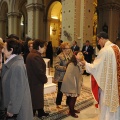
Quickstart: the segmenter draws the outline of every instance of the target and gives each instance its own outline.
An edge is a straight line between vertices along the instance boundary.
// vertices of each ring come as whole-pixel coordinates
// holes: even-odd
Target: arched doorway
[[[48,20],[47,22],[48,26],[47,25],[48,32],[49,36],[48,34],[49,38],[48,36],[49,40],[47,41],[51,40],[52,42],[53,48],[57,47],[59,45],[59,41],[61,37],[61,29],[62,15],[62,6],[60,2],[58,1],[56,1],[52,3],[49,8],[48,13],[47,19],[48,17],[47,21]]]

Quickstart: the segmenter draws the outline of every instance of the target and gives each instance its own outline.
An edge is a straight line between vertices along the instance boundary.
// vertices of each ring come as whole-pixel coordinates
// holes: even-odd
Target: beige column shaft
[[[41,4],[29,4],[25,7],[27,7],[28,15],[28,36],[29,36],[34,39],[38,38],[43,39],[43,35],[44,37],[43,32],[43,27],[44,29],[43,25],[44,26],[43,22],[43,18],[42,11],[41,12],[42,8]]]
[[[19,13],[11,12],[9,13],[8,14],[8,26],[9,24],[8,29],[8,35],[13,34],[15,34],[20,37],[20,30],[21,32],[20,28],[20,24],[21,14]]]
[[[46,26],[47,30],[46,29],[47,33],[46,31],[47,34],[46,39],[47,41],[51,40],[50,35],[51,34],[53,34],[49,32],[51,32],[50,29],[50,18],[48,18],[47,21],[47,28]]]
[[[34,38],[34,22],[33,24],[34,16],[34,11],[30,9],[28,9],[28,30],[27,28],[28,32],[27,33],[29,37]]]
[[[35,12],[35,24],[34,22],[35,26],[35,30],[34,28],[35,32],[34,30],[35,34],[35,38],[39,38],[40,36],[40,13],[39,9],[36,9]]]

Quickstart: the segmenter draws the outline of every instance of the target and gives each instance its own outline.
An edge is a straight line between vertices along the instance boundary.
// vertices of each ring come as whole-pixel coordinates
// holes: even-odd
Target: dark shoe
[[[70,115],[75,118],[78,118],[78,115],[74,114],[71,114],[69,110],[68,115]]]
[[[45,113],[44,111],[44,113],[38,116],[38,118],[40,118],[44,116],[47,117],[45,116],[49,116],[49,113]]]
[[[74,115],[71,114],[72,117],[77,118],[78,118],[78,115],[74,114]]]
[[[80,111],[78,110],[74,110],[75,113],[80,113]]]

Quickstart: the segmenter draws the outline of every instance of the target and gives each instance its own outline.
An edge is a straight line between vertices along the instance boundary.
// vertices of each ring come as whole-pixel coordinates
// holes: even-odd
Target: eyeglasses
[[[69,48],[62,48],[65,49],[71,49]]]

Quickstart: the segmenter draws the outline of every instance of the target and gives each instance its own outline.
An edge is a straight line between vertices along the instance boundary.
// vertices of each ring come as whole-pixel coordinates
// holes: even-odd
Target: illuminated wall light
[[[58,17],[56,16],[51,16],[52,19],[58,19]]]
[[[22,27],[24,25],[22,21],[20,24]]]
[[[50,35],[52,35],[52,29],[53,29],[50,25]]]

